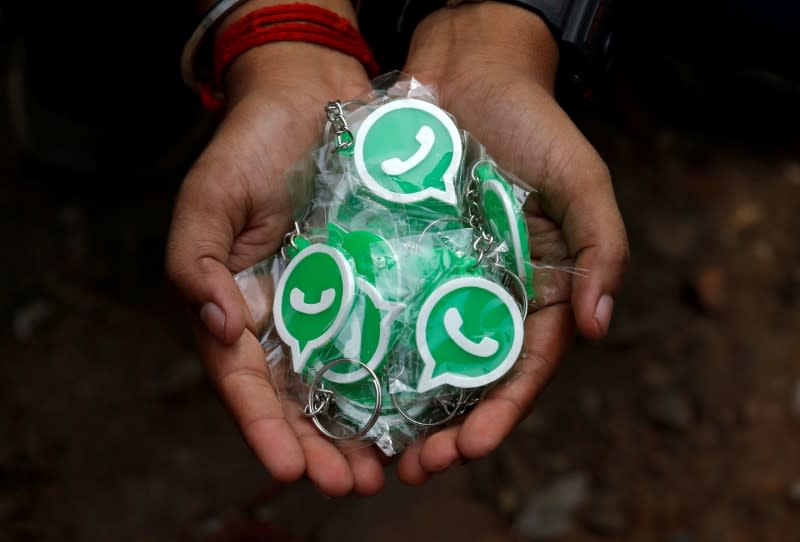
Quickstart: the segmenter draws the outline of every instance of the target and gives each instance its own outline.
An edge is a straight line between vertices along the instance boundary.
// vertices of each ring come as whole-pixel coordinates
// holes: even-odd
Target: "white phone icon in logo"
[[[463,350],[475,356],[484,358],[494,355],[497,351],[499,347],[499,342],[489,337],[484,337],[477,343],[466,337],[461,330],[463,324],[463,320],[457,308],[450,307],[445,313],[444,318],[444,324],[445,330],[449,337]]]
[[[435,135],[432,128],[424,124],[418,131],[416,135],[416,139],[420,146],[418,150],[410,157],[406,161],[396,157],[388,159],[382,162],[381,168],[387,175],[402,175],[420,164],[430,153],[435,142]]]
[[[319,302],[313,303],[305,303],[305,293],[301,290],[294,287],[290,293],[290,304],[293,309],[304,314],[313,315],[321,313],[331,307],[336,297],[335,289],[331,288],[325,290],[321,293]]]

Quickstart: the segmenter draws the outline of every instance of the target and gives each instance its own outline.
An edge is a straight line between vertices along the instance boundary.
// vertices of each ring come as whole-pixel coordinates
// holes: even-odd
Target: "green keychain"
[[[533,285],[533,265],[531,261],[528,230],[522,210],[522,206],[515,195],[512,186],[501,176],[492,162],[485,160],[480,162],[473,167],[473,174],[480,182],[483,206],[488,224],[495,238],[506,243],[508,250],[504,256],[505,265],[514,271],[525,287],[528,297],[532,298],[534,294]]]
[[[277,332],[283,341],[290,346],[294,372],[300,372],[313,352],[328,343],[343,327],[352,308],[355,297],[355,278],[351,264],[342,252],[325,244],[318,243],[300,249],[284,271],[277,285],[274,300],[273,313]]]
[[[450,279],[441,284],[425,299],[416,322],[415,336],[417,349],[424,363],[424,368],[417,384],[417,390],[422,393],[445,384],[462,388],[473,388],[488,385],[505,375],[517,359],[521,351],[524,331],[521,312],[517,303],[509,293],[495,282],[479,276],[465,276]]]
[[[387,202],[398,204],[413,204],[435,200],[454,207],[457,203],[456,182],[463,154],[463,145],[460,132],[450,116],[437,106],[420,99],[406,98],[391,101],[380,106],[366,117],[356,132],[353,157],[359,181],[372,193]]]

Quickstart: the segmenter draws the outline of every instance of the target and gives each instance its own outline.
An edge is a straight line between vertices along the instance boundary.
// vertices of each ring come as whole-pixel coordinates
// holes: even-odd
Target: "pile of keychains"
[[[327,144],[319,157],[314,196],[292,232],[286,235],[282,255],[283,266],[275,290],[273,313],[275,329],[290,356],[292,373],[300,386],[305,411],[320,431],[332,439],[359,438],[378,443],[387,454],[395,453],[424,430],[444,425],[479,401],[482,391],[508,374],[522,353],[523,325],[532,291],[533,270],[522,206],[527,193],[501,173],[496,164],[436,101],[416,88],[416,94],[378,93],[369,101],[328,104]]]

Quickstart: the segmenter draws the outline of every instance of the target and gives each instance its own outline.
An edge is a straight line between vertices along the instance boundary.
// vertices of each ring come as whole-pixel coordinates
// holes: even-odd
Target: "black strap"
[[[561,39],[570,9],[572,2],[569,0],[500,0],[506,3],[519,6],[535,13],[540,16],[549,27],[557,40]]]

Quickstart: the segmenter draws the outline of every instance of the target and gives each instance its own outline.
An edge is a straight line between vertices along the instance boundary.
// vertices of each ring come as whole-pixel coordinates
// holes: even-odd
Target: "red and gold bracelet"
[[[225,99],[222,90],[224,75],[234,60],[249,49],[272,42],[285,41],[296,41],[322,45],[352,56],[362,62],[371,78],[379,74],[379,68],[368,45],[359,31],[346,19],[331,11],[316,5],[300,3],[293,3],[256,9],[230,25],[217,39],[214,48],[214,59],[213,80],[200,82],[198,90],[204,106],[210,110],[216,111],[223,107]]]
[[[213,32],[228,14],[232,12],[247,0],[217,0],[214,4],[205,14],[184,45],[180,61],[180,69],[182,78],[185,84],[192,89],[199,92],[201,79],[199,61],[202,57],[201,50],[205,49]]]

